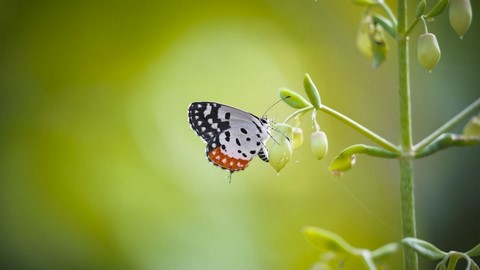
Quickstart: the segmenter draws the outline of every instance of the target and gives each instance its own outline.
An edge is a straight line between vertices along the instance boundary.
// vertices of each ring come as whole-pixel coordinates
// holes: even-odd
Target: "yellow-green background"
[[[106,1],[33,1],[1,0],[0,5],[0,269],[6,269],[308,269],[320,255],[302,236],[301,228],[306,225],[317,226],[337,232],[353,245],[372,249],[401,238],[397,163],[393,160],[382,160],[360,156],[354,170],[337,179],[327,172],[328,162],[342,149],[350,144],[370,142],[341,123],[322,114],[318,118],[329,139],[330,152],[324,161],[316,161],[309,151],[310,123],[307,116],[302,124],[306,141],[304,147],[294,152],[293,160],[279,175],[267,164],[255,159],[247,170],[233,175],[232,184],[228,184],[228,173],[210,165],[204,157],[204,144],[190,129],[186,117],[189,102],[205,100],[225,103],[260,115],[278,99],[277,91],[281,86],[302,92],[303,73],[310,73],[321,92],[323,102],[355,119],[394,142],[398,141],[395,46],[391,38],[387,62],[375,71],[355,48],[356,33],[363,9],[346,1],[319,0],[175,1]],[[417,211],[419,235],[445,249],[468,250],[480,241],[480,154],[478,148],[450,149],[415,163]],[[450,27],[446,13],[429,26],[436,33],[442,50],[442,59],[431,75],[417,64],[415,46],[411,47],[414,139],[418,141],[479,96],[480,78],[479,1],[472,1],[474,12],[472,27],[461,41]],[[269,110],[269,116],[280,121],[293,111],[282,103]],[[414,31],[411,40],[415,44],[420,28]],[[391,269],[399,269],[397,255]]]

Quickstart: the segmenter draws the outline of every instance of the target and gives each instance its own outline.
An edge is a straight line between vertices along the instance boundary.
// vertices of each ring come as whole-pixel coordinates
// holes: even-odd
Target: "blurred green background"
[[[394,142],[398,142],[395,47],[391,39],[387,62],[375,71],[356,49],[355,40],[363,9],[347,1],[312,0],[176,1],[128,0],[78,1],[27,1],[1,0],[0,5],[0,269],[309,269],[320,255],[303,237],[300,229],[308,224],[337,232],[353,245],[372,249],[401,238],[397,162],[359,157],[355,169],[339,178],[331,176],[327,169],[329,162],[342,149],[352,143],[371,143],[335,119],[320,114],[319,121],[329,137],[330,151],[324,161],[315,160],[308,149],[310,122],[304,120],[305,146],[294,152],[293,161],[278,175],[269,165],[255,159],[247,170],[233,175],[232,184],[228,184],[228,173],[210,165],[204,157],[204,144],[190,129],[186,117],[189,102],[205,100],[229,104],[260,115],[278,99],[277,92],[281,86],[302,92],[302,77],[308,71],[319,88],[324,103],[348,115]],[[415,163],[417,211],[419,236],[444,249],[467,250],[480,241],[480,155],[478,147],[450,149]],[[411,53],[413,94],[414,138],[420,140],[478,97],[480,84],[480,30],[478,1],[473,1],[474,19],[471,28],[461,41],[450,27],[446,13],[430,25],[430,31],[436,33],[442,50],[442,59],[431,75],[417,64],[415,44],[420,28],[413,32]],[[269,111],[269,116],[280,121],[293,111],[282,103]],[[399,269],[399,254],[392,262],[392,269]]]

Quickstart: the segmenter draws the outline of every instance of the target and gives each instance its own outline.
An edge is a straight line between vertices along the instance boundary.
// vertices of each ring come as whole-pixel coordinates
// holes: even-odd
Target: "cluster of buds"
[[[285,120],[285,123],[278,123],[272,126],[271,138],[267,142],[266,146],[268,150],[270,164],[278,173],[284,168],[291,159],[293,150],[298,148],[303,145],[304,140],[303,135],[303,130],[299,127],[300,123],[300,116],[309,110],[313,110],[312,119],[314,130],[312,133],[310,142],[312,153],[318,160],[323,159],[327,153],[328,149],[328,141],[325,132],[321,131],[316,119],[316,112],[321,106],[321,102],[319,94],[315,86],[307,73],[304,80],[304,85],[309,101],[308,101],[296,92],[286,89],[280,89],[280,97],[290,106],[298,110]],[[289,119],[297,119],[294,126],[287,124]]]
[[[378,67],[386,58],[388,50],[388,44],[384,33],[388,33],[392,38],[397,40],[406,38],[417,22],[422,21],[425,29],[424,33],[419,36],[417,46],[417,57],[420,64],[430,71],[438,64],[441,56],[440,46],[435,35],[428,32],[427,22],[432,21],[437,16],[441,14],[449,7],[449,20],[452,27],[457,34],[462,38],[469,29],[472,19],[472,9],[470,0],[437,0],[437,3],[427,12],[426,10],[427,4],[426,0],[419,0],[416,10],[416,20],[404,33],[397,33],[398,24],[393,13],[383,0],[352,0],[355,4],[366,7],[366,11],[361,21],[357,37],[357,48],[366,58],[371,59],[373,68]],[[382,17],[381,13],[387,14],[387,17]],[[382,9],[378,13],[377,9]]]
[[[433,33],[429,33],[428,31],[426,22],[441,14],[447,7],[449,4],[449,11],[448,9],[450,23],[455,32],[462,38],[469,28],[472,20],[472,10],[470,0],[439,0],[435,6],[427,13],[425,15],[426,2],[425,0],[421,0],[417,7],[417,20],[422,20],[424,24],[425,32],[419,36],[417,46],[417,57],[420,64],[428,70],[431,71],[436,66],[440,59],[441,55],[440,47],[436,37]]]

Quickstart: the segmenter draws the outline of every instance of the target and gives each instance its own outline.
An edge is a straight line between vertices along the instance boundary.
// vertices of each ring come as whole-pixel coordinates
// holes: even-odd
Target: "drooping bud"
[[[387,45],[384,33],[384,27],[388,27],[392,32],[388,32],[394,36],[396,36],[394,32],[393,27],[389,21],[380,16],[376,15],[373,16],[368,14],[363,17],[361,21],[359,30],[358,30],[356,43],[359,50],[365,57],[372,60],[372,67],[377,68],[386,58],[388,50],[388,45]]]
[[[469,28],[472,20],[472,10],[470,0],[451,0],[449,10],[449,20],[452,27],[458,35],[462,38]]]
[[[282,170],[290,160],[292,155],[292,145],[291,138],[293,138],[293,129],[290,125],[282,123],[278,123],[273,126],[271,134],[272,137],[267,141],[266,146],[269,156],[269,162],[272,167],[278,172]]]
[[[298,127],[294,127],[293,130],[293,137],[292,148],[295,149],[299,148],[302,144],[303,146],[303,133],[302,129]]]
[[[321,131],[317,131],[311,134],[311,150],[314,156],[319,160],[320,160],[324,158],[328,151],[328,141],[325,132]]]
[[[441,53],[439,45],[435,35],[431,33],[425,33],[420,35],[418,39],[417,50],[417,57],[420,64],[428,70],[431,71],[436,65],[440,61]]]
[[[369,59],[373,56],[372,49],[371,41],[369,36],[370,28],[371,26],[372,28],[372,20],[371,16],[364,16],[361,21],[359,29],[357,33],[357,35],[356,44],[358,49],[362,54],[362,55],[368,59]]]

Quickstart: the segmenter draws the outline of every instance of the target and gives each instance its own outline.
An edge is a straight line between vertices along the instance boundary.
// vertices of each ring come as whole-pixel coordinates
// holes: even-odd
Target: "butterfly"
[[[206,150],[206,156],[209,161],[220,168],[227,170],[231,173],[245,169],[253,158],[258,155],[263,161],[268,162],[268,153],[265,147],[265,141],[270,137],[270,126],[267,117],[258,117],[248,112],[226,105],[214,102],[194,102],[189,105],[188,112],[188,118],[191,127],[200,138],[207,143]]]

